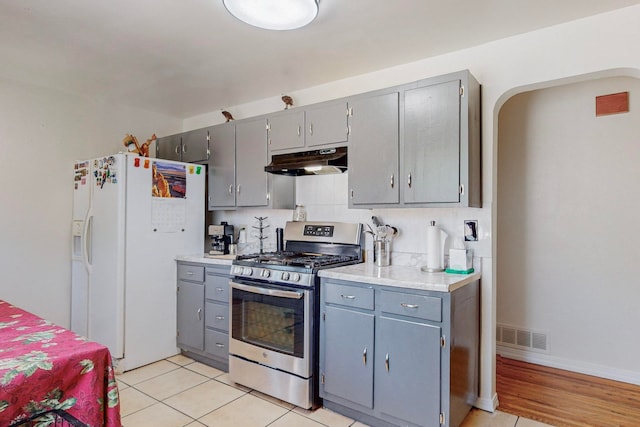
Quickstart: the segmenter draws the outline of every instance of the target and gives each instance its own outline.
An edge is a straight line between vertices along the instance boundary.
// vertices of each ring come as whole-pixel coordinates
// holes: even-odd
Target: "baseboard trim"
[[[530,352],[500,345],[496,345],[496,354],[509,358],[550,367],[613,380],[636,385],[640,385],[640,372],[628,371],[590,363],[566,359],[545,354]]]
[[[474,407],[493,413],[498,407],[499,402],[498,401],[498,397],[495,393],[492,398],[484,398],[480,397],[474,402]]]

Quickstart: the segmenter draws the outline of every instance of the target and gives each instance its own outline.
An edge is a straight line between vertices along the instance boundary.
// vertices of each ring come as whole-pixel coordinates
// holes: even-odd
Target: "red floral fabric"
[[[121,427],[118,390],[110,353],[106,347],[78,335],[8,303],[0,299],[0,426],[7,426],[28,418],[37,413],[53,409],[63,410],[88,426]]]

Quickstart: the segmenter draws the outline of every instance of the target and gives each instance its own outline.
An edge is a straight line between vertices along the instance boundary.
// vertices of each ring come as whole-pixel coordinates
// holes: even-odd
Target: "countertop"
[[[451,292],[481,278],[481,272],[466,274],[432,273],[422,272],[419,266],[408,266],[392,265],[384,267],[377,267],[371,262],[357,264],[334,268],[320,270],[319,277],[358,282],[364,282],[377,285],[422,290],[446,292]]]
[[[236,258],[236,255],[220,255],[198,254],[192,255],[180,255],[176,257],[176,261],[190,262],[206,264],[223,265],[231,265],[233,260]]]

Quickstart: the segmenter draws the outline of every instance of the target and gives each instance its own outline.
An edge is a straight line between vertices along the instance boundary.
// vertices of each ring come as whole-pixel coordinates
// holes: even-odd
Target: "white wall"
[[[495,353],[496,287],[500,286],[494,277],[495,263],[495,210],[496,196],[498,111],[504,102],[518,92],[606,75],[640,75],[640,57],[632,46],[640,46],[640,5],[627,8],[500,40],[475,47],[315,87],[289,94],[296,101],[296,105],[305,105],[413,81],[463,69],[469,69],[482,85],[483,197],[483,208],[470,214],[479,217],[483,242],[479,242],[479,253],[484,252],[484,247],[491,247],[491,255],[482,256],[481,315],[482,330],[481,339],[481,379],[479,407],[492,410],[498,405],[495,391]],[[280,110],[282,106],[278,93],[271,98],[229,108],[237,119]],[[431,210],[412,210],[412,212],[383,212],[385,221],[391,223],[407,220],[410,227],[421,226],[423,218],[432,216]],[[185,120],[184,130],[220,123],[224,120],[218,111]],[[458,220],[451,220],[452,212],[437,212],[442,221],[457,225]],[[225,217],[231,222],[251,220],[230,212]],[[417,240],[403,245],[407,250],[418,247]]]
[[[0,170],[2,205],[0,212],[0,298],[20,306],[65,327],[69,327],[70,309],[70,254],[71,214],[73,187],[73,166],[75,160],[100,156],[123,150],[122,140],[127,132],[145,141],[153,132],[160,134],[180,131],[181,121],[152,113],[104,104],[59,92],[0,79],[0,154],[3,164]]]
[[[635,236],[640,200],[637,196],[640,179],[640,111],[640,80],[633,78],[608,78],[518,94],[505,103],[499,115],[498,185],[497,294],[497,323],[546,333],[549,352],[545,353],[513,351],[507,348],[504,353],[539,363],[640,383],[638,360],[640,341],[636,339],[635,325],[640,324],[640,313],[637,309],[640,290],[633,279],[640,252]],[[595,96],[629,91],[630,113],[595,117]]]

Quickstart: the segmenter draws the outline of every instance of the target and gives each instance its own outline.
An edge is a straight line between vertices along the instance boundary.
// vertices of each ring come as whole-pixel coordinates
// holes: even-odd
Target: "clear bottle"
[[[306,210],[304,206],[302,205],[296,205],[293,215],[293,221],[306,221]]]

